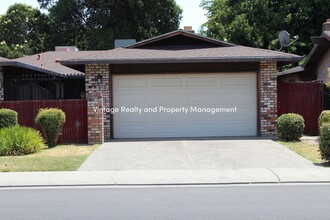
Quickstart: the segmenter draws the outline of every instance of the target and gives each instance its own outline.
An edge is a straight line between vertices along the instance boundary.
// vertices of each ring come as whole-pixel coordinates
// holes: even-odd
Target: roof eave
[[[305,68],[302,67],[298,68],[297,67],[295,68],[290,69],[277,73],[277,76],[281,76],[293,74],[302,72],[306,71]]]
[[[238,62],[253,62],[268,61],[272,61],[288,63],[292,63],[300,61],[303,58],[300,56],[296,56],[294,57],[242,57],[238,58],[234,57],[218,58],[176,58],[160,59],[156,58],[148,59],[104,59],[82,60],[73,60],[61,61],[61,64],[66,65],[72,65],[95,64],[139,64],[162,63],[205,63]]]
[[[0,61],[0,66],[8,66],[14,63],[15,62],[9,60],[7,61]]]
[[[61,74],[57,72],[45,69],[40,67],[40,68],[35,66],[20,62],[16,61],[11,61],[2,66],[8,66],[24,68],[44,73],[55,76],[65,78],[84,78],[84,74],[68,74],[70,75]]]

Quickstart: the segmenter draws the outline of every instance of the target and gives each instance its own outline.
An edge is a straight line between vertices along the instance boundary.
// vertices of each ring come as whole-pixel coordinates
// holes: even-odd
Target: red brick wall
[[[277,108],[277,79],[276,75],[277,71],[277,63],[272,61],[261,61],[260,64],[259,93],[260,91],[260,126],[261,136],[276,136],[276,130]]]
[[[109,84],[110,86],[109,77],[109,65],[105,64],[87,64],[85,67],[85,83],[86,97],[88,101],[88,135],[89,143],[102,143],[106,140],[110,140],[110,114],[105,112],[102,108],[110,108],[110,97]],[[98,75],[101,75],[103,79],[103,83],[98,83],[97,80]],[[99,110],[95,112],[95,108],[99,108]]]
[[[0,67],[0,101],[4,100],[4,93],[3,78],[3,74],[2,67]]]

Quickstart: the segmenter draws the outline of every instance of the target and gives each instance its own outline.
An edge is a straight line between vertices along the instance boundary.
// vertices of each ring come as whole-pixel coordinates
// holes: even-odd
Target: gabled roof
[[[79,78],[84,77],[84,73],[74,69],[61,65],[60,61],[66,59],[71,59],[76,58],[82,56],[91,55],[99,52],[96,51],[86,51],[66,52],[50,51],[52,52],[47,52],[19,58],[11,60],[5,63],[5,66],[12,66],[24,68],[56,76],[67,78]],[[38,59],[38,55],[40,55],[40,59]]]
[[[303,58],[297,55],[262,49],[255,48],[236,45],[198,35],[185,31],[179,30],[153,38],[122,48],[105,51],[90,55],[64,60],[61,63],[65,65],[75,65],[92,63],[115,64],[164,63],[195,63],[218,62],[259,62],[265,60],[283,62],[295,62],[300,60]]]
[[[198,35],[194,33],[182,30],[177,30],[172,32],[171,32],[161,35],[145,40],[136,43],[125,47],[126,48],[148,48],[158,46],[177,46],[179,42],[180,47],[181,46],[186,45],[202,45],[206,46],[207,45],[211,47],[212,46],[217,47],[221,46],[223,47],[234,46],[234,44],[229,43],[212,38],[209,38],[204,36]],[[171,41],[170,39],[176,39],[176,41],[174,40]],[[180,38],[180,40],[177,39]]]

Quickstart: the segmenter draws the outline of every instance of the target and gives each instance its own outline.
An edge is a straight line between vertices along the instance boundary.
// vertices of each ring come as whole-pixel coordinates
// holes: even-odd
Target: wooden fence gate
[[[39,109],[44,108],[57,108],[61,109],[65,112],[66,116],[66,121],[63,127],[62,135],[59,138],[59,143],[88,143],[87,132],[87,100],[41,100],[39,101],[4,101],[0,102],[0,108],[6,108],[14,110],[18,112],[18,117],[20,125],[34,128],[40,130],[39,126],[35,124],[35,118],[37,114]]]
[[[278,116],[288,113],[296,113],[302,115],[305,121],[305,127],[304,134],[309,135],[318,135],[318,118],[323,109],[324,85],[320,82],[314,82],[278,82]]]

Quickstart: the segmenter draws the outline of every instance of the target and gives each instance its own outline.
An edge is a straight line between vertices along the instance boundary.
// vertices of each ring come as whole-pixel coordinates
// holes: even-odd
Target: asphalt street
[[[211,186],[175,186],[145,187],[74,187],[32,188],[0,188],[0,213],[1,219],[123,219],[249,219],[329,219],[330,189],[330,184],[314,185],[233,185]]]

